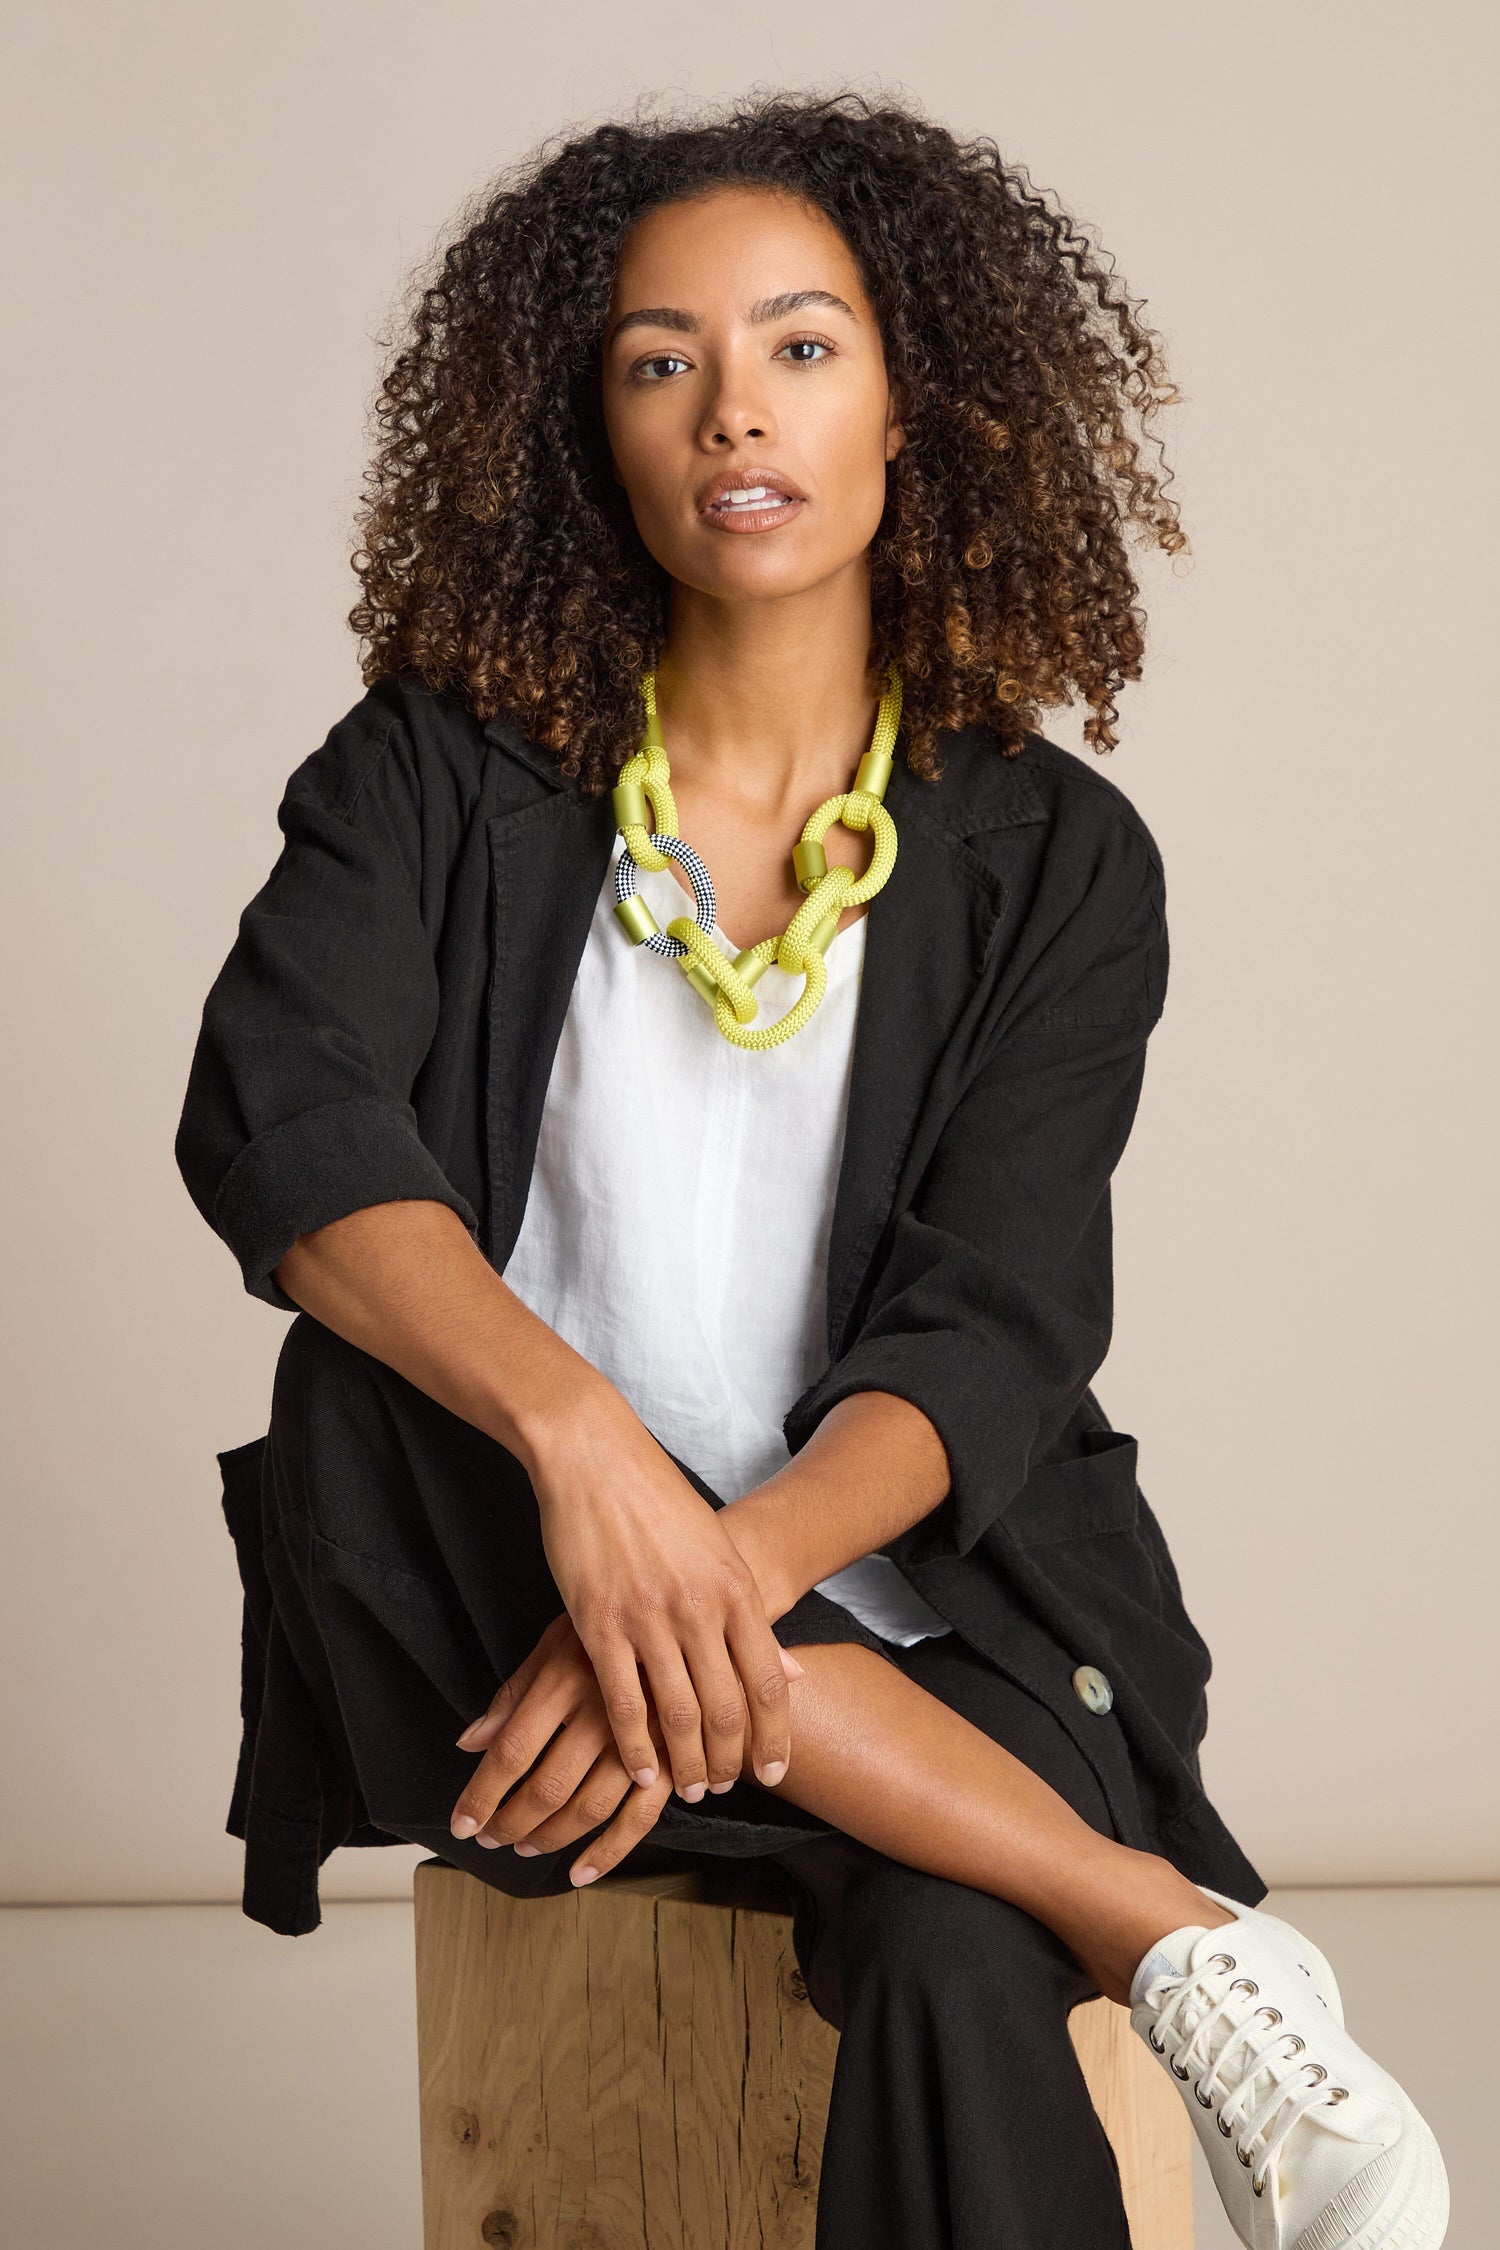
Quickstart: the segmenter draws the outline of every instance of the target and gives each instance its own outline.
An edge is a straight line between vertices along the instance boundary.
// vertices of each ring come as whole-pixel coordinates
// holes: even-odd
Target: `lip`
[[[769,529],[791,520],[806,503],[806,496],[793,480],[778,471],[760,467],[721,471],[698,493],[696,505],[703,522],[717,530],[736,532]],[[714,505],[723,493],[761,485],[777,497],[762,504],[744,506],[728,511]]]

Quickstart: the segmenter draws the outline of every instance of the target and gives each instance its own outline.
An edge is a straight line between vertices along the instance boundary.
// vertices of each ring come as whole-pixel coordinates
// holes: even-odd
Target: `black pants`
[[[1130,2250],[1117,2166],[1083,2079],[1067,2027],[1068,2010],[1098,1989],[1063,1943],[1025,1911],[980,1890],[911,1868],[846,1835],[833,1832],[766,1855],[786,1878],[796,1954],[814,2006],[840,2031],[817,2209],[816,2250]],[[1099,1785],[1052,1714],[951,1634],[891,1652],[903,1670],[1046,1778],[1092,1826],[1111,1832]],[[475,1855],[488,1864],[473,1870],[514,1896],[565,1892],[582,1843],[524,1861],[505,1849]],[[646,1841],[623,1864],[633,1872],[679,1871],[686,1856]],[[440,1857],[475,1863],[444,1830],[405,1831]]]
[[[814,2006],[841,2031],[820,2186],[816,2250],[1129,2250],[1115,2158],[1094,2110],[1068,2034],[1068,2010],[1098,1991],[1070,1951],[1037,1919],[987,1892],[912,1869],[746,1781],[693,1807],[671,1797],[655,1830],[622,1864],[642,1873],[752,1853],[782,1871],[796,1952]],[[407,1839],[516,1897],[561,1893],[588,1837],[528,1860],[454,1839],[447,1818],[474,1764],[453,1741],[563,1606],[544,1560],[531,1485],[514,1456],[386,1367],[304,1316],[290,1328],[278,1366],[263,1480],[262,1559],[285,1645],[315,1704],[325,1762],[342,1759],[367,1822],[361,1841]],[[905,1648],[880,1642],[838,1605],[810,1592],[774,1628],[783,1646],[852,1639],[872,1648],[1044,1777],[1093,1828],[1115,1832],[1094,1772],[1053,1713],[953,1632]],[[257,1815],[275,1826],[286,1806]]]

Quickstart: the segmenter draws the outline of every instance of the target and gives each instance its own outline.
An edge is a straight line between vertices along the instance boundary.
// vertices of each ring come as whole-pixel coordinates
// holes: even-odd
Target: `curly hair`
[[[1084,738],[1101,754],[1115,747],[1116,691],[1141,675],[1145,625],[1125,538],[1134,524],[1170,554],[1189,547],[1167,485],[1141,458],[1150,416],[1181,395],[1165,374],[1160,343],[1087,233],[985,136],[964,142],[908,105],[870,102],[864,95],[773,92],[677,121],[608,122],[569,140],[557,134],[464,206],[458,231],[403,309],[408,328],[375,398],[376,450],[365,475],[353,564],[364,593],[347,620],[365,644],[364,683],[409,666],[434,690],[459,685],[478,719],[509,713],[589,798],[608,788],[642,733],[641,682],[665,644],[670,579],[645,548],[609,463],[600,389],[602,339],[619,250],[643,213],[725,184],[765,186],[821,209],[843,233],[875,311],[907,441],[888,465],[885,507],[871,548],[872,678],[894,657],[905,678],[901,733],[912,772],[936,779],[938,733],[984,723],[1013,757],[1045,708],[1085,701]]]

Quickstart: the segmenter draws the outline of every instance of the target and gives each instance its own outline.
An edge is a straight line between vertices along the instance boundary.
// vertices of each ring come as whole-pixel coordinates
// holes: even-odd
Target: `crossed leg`
[[[1060,1938],[1107,1997],[1124,2003],[1135,1967],[1158,1937],[1187,1923],[1216,1927],[1234,1918],[1164,1859],[1123,1845],[1087,1824],[1049,1783],[948,1704],[869,1649],[845,1642],[796,1644],[806,1677],[791,1681],[793,1749],[788,1772],[767,1794],[788,1799],[892,1859],[988,1893],[1023,1909]]]
[[[788,1878],[797,1956],[814,2007],[840,2031],[817,2200],[817,2250],[988,2250],[1000,2241],[1034,2250],[1126,2250],[1130,2240],[1114,2155],[1094,2107],[1067,2028],[1070,2008],[1108,1986],[1079,1956],[1101,1961],[1111,1927],[1122,1959],[1184,1921],[1225,1917],[1171,1869],[1110,1843],[1111,1812],[1092,1768],[1058,1717],[950,1635],[901,1654],[918,1678],[855,1643],[797,1643],[792,1765],[773,1793],[812,1810],[833,1829],[768,1854]],[[601,1829],[583,1850],[578,1816],[563,1815],[562,1836],[534,1857],[481,1849],[434,1826],[398,1831],[515,1897],[568,1892],[573,1863],[600,1856]],[[674,1874],[722,1855],[693,1849],[650,1836],[622,1856],[625,1873]],[[1160,1888],[1141,1882],[1122,1910],[1121,1892],[1144,1864]]]

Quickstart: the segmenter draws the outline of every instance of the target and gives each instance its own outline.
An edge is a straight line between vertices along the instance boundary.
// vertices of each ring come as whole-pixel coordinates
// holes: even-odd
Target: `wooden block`
[[[795,1959],[790,1915],[749,1864],[670,1877],[608,1876],[576,1893],[517,1901],[436,1859],[418,1866],[415,1880],[424,2250],[813,2250],[818,2179],[838,2034],[812,2007]],[[1099,2000],[1074,2009],[1069,2024],[1104,2124],[1119,2157],[1136,2250],[1191,2250],[1190,2121],[1116,2006]]]
[[[1100,1997],[1077,2005],[1069,2015],[1069,2027],[1093,2102],[1116,2154],[1134,2250],[1193,2250],[1192,2124],[1174,2087],[1131,2028],[1126,2008]]]
[[[837,2037],[808,2002],[792,1949],[790,1916],[706,1902],[694,1878],[607,1877],[577,1894],[518,1901],[441,1862],[424,1863],[415,1874],[425,2250],[710,2250],[812,2250],[817,2182]]]

